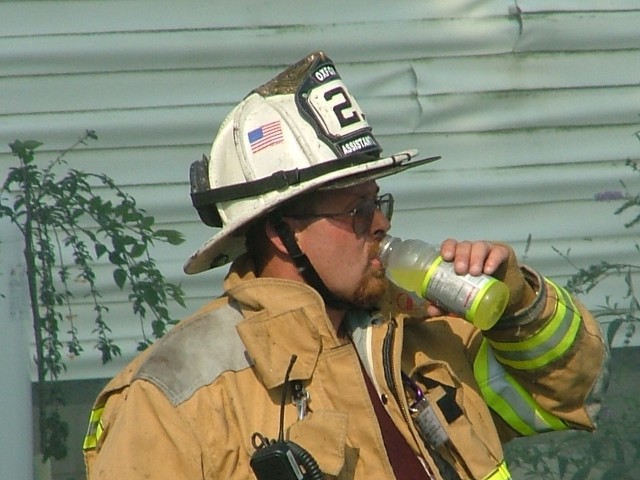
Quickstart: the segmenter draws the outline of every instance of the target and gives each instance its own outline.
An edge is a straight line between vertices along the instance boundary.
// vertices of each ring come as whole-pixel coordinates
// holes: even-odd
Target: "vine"
[[[64,353],[76,358],[83,351],[73,310],[74,297],[80,293],[89,298],[93,307],[95,344],[104,364],[121,354],[121,348],[113,341],[107,319],[108,307],[102,299],[95,273],[96,262],[107,259],[112,268],[112,278],[121,292],[127,291],[134,315],[140,320],[141,335],[137,350],[143,350],[175,323],[168,310],[171,301],[185,307],[182,288],[165,280],[151,255],[151,249],[157,241],[177,245],[184,241],[182,234],[174,230],[155,228],[155,219],[137,206],[135,199],[120,188],[108,176],[68,168],[64,157],[71,151],[98,137],[94,131],[88,130],[71,146],[42,168],[35,160],[35,151],[43,144],[33,140],[16,140],[9,145],[12,153],[18,160],[18,165],[9,169],[0,190],[0,218],[6,217],[17,227],[24,241],[24,254],[35,347],[37,382],[38,425],[40,434],[40,452],[44,462],[49,458],[60,459],[67,455],[68,423],[61,417],[59,408],[65,403],[59,387],[60,376],[66,371]],[[78,293],[78,282],[87,290]],[[98,195],[97,191],[106,192],[110,198]]]

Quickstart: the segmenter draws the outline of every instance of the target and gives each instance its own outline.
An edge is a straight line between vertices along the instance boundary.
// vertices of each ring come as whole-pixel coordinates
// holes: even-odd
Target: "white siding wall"
[[[396,235],[438,242],[445,237],[501,239],[512,243],[522,255],[531,235],[526,261],[562,283],[573,270],[553,249],[568,250],[580,266],[605,259],[612,262],[634,260],[636,231],[625,230],[622,219],[612,215],[618,204],[593,201],[597,192],[621,189],[620,179],[632,188],[640,184],[624,160],[640,158],[640,39],[640,6],[637,1],[463,0],[374,2],[364,0],[312,2],[285,1],[252,2],[94,1],[0,2],[0,175],[13,164],[7,144],[17,138],[43,141],[42,161],[71,144],[86,129],[96,129],[99,140],[67,157],[72,167],[109,174],[164,226],[183,231],[188,241],[180,247],[159,246],[154,252],[167,276],[185,287],[190,312],[219,292],[223,270],[191,277],[182,275],[182,261],[213,232],[200,225],[187,197],[189,164],[206,152],[224,115],[250,90],[314,49],[323,49],[337,62],[340,72],[365,112],[388,153],[416,146],[424,155],[439,154],[444,158],[434,166],[381,182],[397,196]],[[111,323],[126,355],[118,362],[103,368],[90,342],[91,318],[89,307],[77,306],[87,341],[83,358],[68,361],[68,378],[108,377],[133,356],[139,327],[105,269],[103,294],[111,303]],[[606,290],[583,299],[594,308],[604,302]]]

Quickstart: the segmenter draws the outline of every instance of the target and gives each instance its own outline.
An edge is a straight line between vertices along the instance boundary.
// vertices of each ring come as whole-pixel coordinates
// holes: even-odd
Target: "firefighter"
[[[568,429],[594,430],[606,378],[607,352],[597,324],[587,310],[563,288],[517,260],[512,247],[495,242],[444,240],[440,249],[443,258],[454,263],[457,273],[488,274],[504,282],[511,292],[506,310],[494,328],[484,331],[389,282],[378,256],[379,243],[389,230],[394,197],[379,191],[377,179],[437,160],[438,156],[418,160],[412,150],[385,157],[364,115],[330,59],[323,52],[314,52],[249,94],[227,115],[213,143],[210,157],[194,162],[190,171],[192,201],[204,223],[221,229],[184,263],[186,273],[195,274],[232,263],[224,282],[224,293],[181,322],[109,382],[95,401],[84,446],[88,479],[215,479],[219,480],[318,479],[459,479],[510,480],[501,444],[515,437]]]

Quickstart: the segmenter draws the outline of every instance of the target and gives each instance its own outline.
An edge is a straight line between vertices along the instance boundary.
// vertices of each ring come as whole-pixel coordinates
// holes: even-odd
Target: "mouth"
[[[379,243],[374,243],[370,246],[369,253],[369,264],[371,269],[376,272],[376,276],[384,276],[386,270],[379,258]]]

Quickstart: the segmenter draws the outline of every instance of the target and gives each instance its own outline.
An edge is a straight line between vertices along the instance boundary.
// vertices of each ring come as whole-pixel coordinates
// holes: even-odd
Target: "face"
[[[370,226],[362,233],[354,232],[354,223],[357,230],[362,230],[356,220],[346,212],[350,212],[364,201],[373,201],[378,194],[379,189],[374,180],[366,183],[342,189],[322,193],[311,209],[311,213],[317,213],[318,217],[291,219],[299,246],[308,257],[329,290],[339,297],[357,306],[368,307],[375,303],[383,294],[386,284],[384,270],[377,257],[379,242],[390,227],[390,223],[380,210],[375,208]],[[330,214],[325,218],[321,214]],[[343,215],[330,215],[337,213]]]

